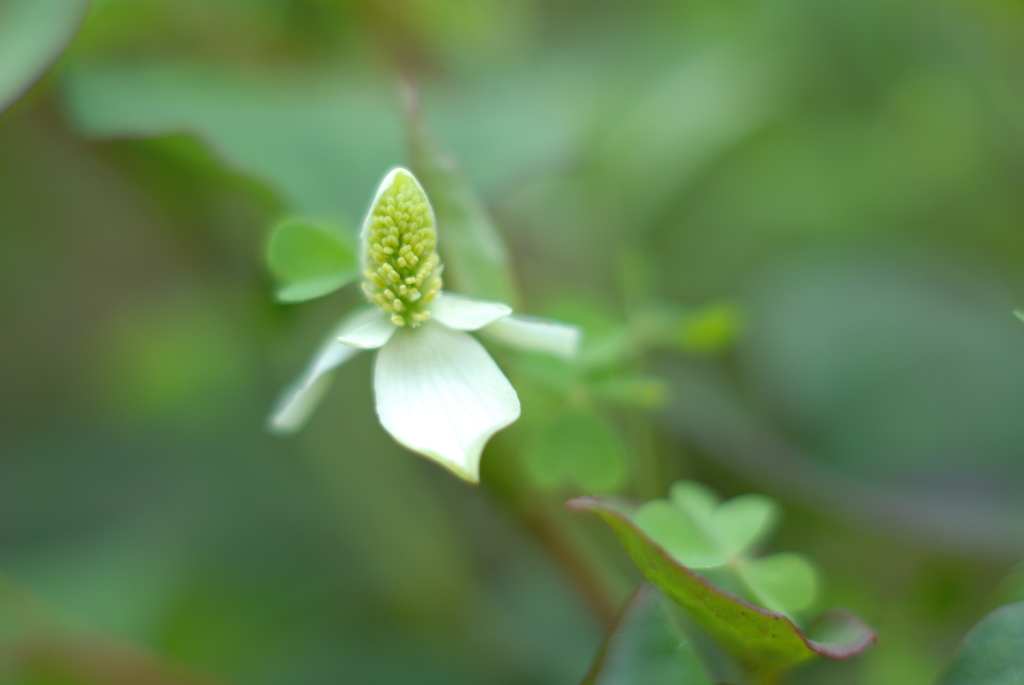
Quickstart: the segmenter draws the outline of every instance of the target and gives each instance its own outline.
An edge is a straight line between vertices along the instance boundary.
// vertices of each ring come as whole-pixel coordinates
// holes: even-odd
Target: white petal
[[[435,460],[469,482],[478,482],[480,457],[483,447],[493,434],[515,421],[520,416],[520,405],[516,392],[481,344],[469,335],[428,321],[418,329],[399,330],[379,352],[376,361],[374,382],[377,410],[382,425],[398,442],[413,451]]]
[[[545,352],[567,358],[571,358],[577,354],[583,331],[577,326],[542,318],[512,315],[496,321],[483,329],[483,333],[496,342],[525,351]]]
[[[376,349],[381,347],[389,340],[396,330],[396,326],[390,321],[390,317],[383,310],[376,306],[371,305],[361,309],[348,318],[343,326],[339,329],[337,339],[346,345],[362,349]]]
[[[330,334],[321,346],[300,378],[287,390],[282,394],[275,410],[268,418],[268,426],[274,433],[285,434],[295,432],[305,424],[329,387],[331,379],[330,372],[361,350],[338,342],[338,334],[349,324],[352,317],[346,317]]]
[[[475,331],[511,314],[513,309],[505,304],[500,302],[477,299],[454,293],[443,291],[438,296],[436,300],[428,305],[432,320],[438,321],[452,329],[466,331]]]

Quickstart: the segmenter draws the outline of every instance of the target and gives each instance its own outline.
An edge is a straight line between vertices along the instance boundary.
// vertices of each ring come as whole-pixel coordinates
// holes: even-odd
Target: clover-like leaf
[[[650,584],[645,583],[628,599],[624,608],[605,636],[594,662],[580,685],[712,685],[710,680],[692,644],[672,623],[663,596]]]
[[[1024,600],[999,607],[988,614],[971,629],[960,644],[936,685],[1016,685],[1024,682]]]
[[[708,568],[721,565],[728,560],[715,543],[696,525],[692,519],[671,501],[662,499],[656,499],[645,503],[638,508],[633,517],[634,523],[680,562],[692,568]]]
[[[279,283],[277,298],[283,302],[300,302],[320,297],[341,288],[355,278],[358,272],[357,252],[352,232],[335,225],[298,218],[285,219],[273,229],[268,245],[267,254],[269,268]]]
[[[724,551],[731,557],[750,549],[770,534],[778,519],[778,505],[769,497],[757,494],[745,494],[730,499],[718,506],[712,517],[713,528]]]
[[[591,492],[613,491],[622,481],[626,473],[625,457],[619,438],[598,413],[587,409],[579,409],[565,412],[537,435],[526,454],[527,466],[535,481],[543,487],[552,487],[568,482]]]
[[[742,578],[762,605],[776,612],[791,615],[809,608],[816,598],[818,583],[818,575],[813,565],[802,555],[790,552],[782,552],[765,557],[744,562],[739,567]]]
[[[707,568],[720,565],[749,550],[771,532],[778,518],[778,507],[770,497],[754,494],[742,495],[723,502],[712,489],[697,481],[681,480],[671,485],[669,498],[665,500],[653,500],[640,506],[633,519],[641,529],[684,564],[694,568]]]
[[[713,525],[714,512],[721,503],[721,499],[715,491],[700,482],[687,480],[676,481],[670,488],[669,498],[680,510],[684,512],[699,526],[710,532]]]
[[[758,682],[771,683],[782,670],[819,655],[840,659],[860,653],[876,639],[872,631],[852,613],[836,610],[824,613],[809,634],[805,634],[786,616],[751,604],[718,588],[698,573],[683,565],[632,521],[636,506],[616,498],[581,497],[566,503],[571,510],[595,513],[609,524],[644,575],[687,612],[693,621],[715,639],[756,677]]]

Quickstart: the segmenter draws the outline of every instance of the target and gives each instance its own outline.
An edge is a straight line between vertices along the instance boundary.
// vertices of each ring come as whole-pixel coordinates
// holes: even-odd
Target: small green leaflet
[[[279,283],[276,295],[278,300],[284,302],[299,302],[313,299],[330,293],[344,286],[356,277],[359,263],[352,231],[335,225],[298,218],[291,218],[281,222],[273,229],[268,243],[267,258],[270,270]]]
[[[876,639],[871,630],[853,614],[838,610],[829,611],[818,618],[810,633],[819,639],[813,639],[799,629],[788,617],[750,604],[720,589],[696,572],[683,565],[645,534],[633,521],[635,506],[616,498],[583,497],[567,502],[568,509],[595,513],[609,524],[644,575],[670,598],[682,607],[694,622],[714,638],[761,682],[773,682],[780,671],[819,655],[840,659],[855,655],[869,646]]]
[[[810,607],[815,600],[818,583],[816,570],[808,560],[796,553],[782,553],[763,558],[750,558],[751,553],[773,530],[779,518],[778,506],[771,498],[756,494],[742,495],[723,502],[713,490],[698,482],[682,480],[672,485],[668,499],[653,500],[641,505],[632,519],[649,537],[685,566],[695,569],[714,569],[728,564],[730,572],[738,576],[747,596],[772,611],[792,615]]]
[[[789,615],[799,612],[810,607],[816,598],[818,581],[815,569],[806,558],[799,554],[788,552],[784,552],[752,560],[744,560],[738,565],[739,573],[760,604],[773,611]]]
[[[741,554],[750,550],[765,539],[773,531],[779,516],[778,507],[771,498],[755,494],[743,495],[723,502],[714,491],[698,482],[682,480],[672,484],[669,499],[653,500],[641,505],[634,516],[634,520],[641,529],[684,564],[693,568],[706,568],[720,565]]]

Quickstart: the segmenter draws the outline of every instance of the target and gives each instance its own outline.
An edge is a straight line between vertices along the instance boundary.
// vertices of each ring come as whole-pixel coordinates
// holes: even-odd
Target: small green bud
[[[443,269],[436,247],[437,237],[434,213],[425,192],[410,172],[397,168],[384,181],[364,226],[364,279],[362,287],[369,301],[386,311],[395,325],[416,327],[430,318],[429,303],[435,299],[442,287],[441,273]]]

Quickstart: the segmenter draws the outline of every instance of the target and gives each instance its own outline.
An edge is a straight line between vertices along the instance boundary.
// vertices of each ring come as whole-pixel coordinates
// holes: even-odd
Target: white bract
[[[484,330],[494,341],[520,349],[572,357],[581,341],[579,328],[548,320],[514,315],[508,304],[481,300],[442,290],[442,265],[436,250],[437,235],[435,215],[424,191],[411,172],[397,167],[385,177],[370,207],[361,231],[364,294],[370,302],[347,315],[327,338],[300,379],[284,395],[268,422],[275,432],[292,433],[304,424],[327,390],[332,371],[360,351],[378,349],[373,381],[378,416],[384,428],[403,446],[436,461],[467,481],[478,482],[481,451],[491,436],[520,417],[520,404],[515,390],[482,345],[466,332]]]

